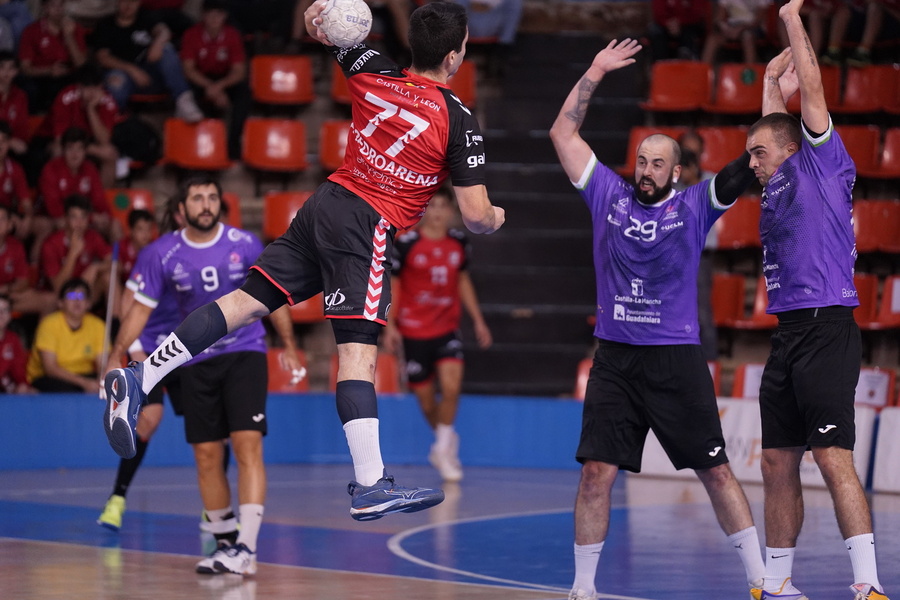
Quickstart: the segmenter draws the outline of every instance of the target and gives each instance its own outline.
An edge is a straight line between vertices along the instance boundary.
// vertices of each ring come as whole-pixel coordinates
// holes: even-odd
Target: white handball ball
[[[372,21],[372,15],[369,6],[362,0],[327,0],[325,7],[320,14],[321,22],[319,28],[332,44],[342,48],[347,48],[362,42],[368,35],[371,29]]]

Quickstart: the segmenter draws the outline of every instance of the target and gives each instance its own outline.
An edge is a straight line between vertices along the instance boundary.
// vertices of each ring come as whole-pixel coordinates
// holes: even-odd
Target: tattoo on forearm
[[[808,36],[804,33],[803,40],[804,44],[809,60],[811,67],[817,67],[817,62],[816,55],[812,48],[811,43]]]
[[[582,123],[586,115],[587,110],[591,97],[599,82],[592,81],[583,76],[578,85],[578,95],[575,107],[565,113],[565,117],[570,120],[579,125]]]

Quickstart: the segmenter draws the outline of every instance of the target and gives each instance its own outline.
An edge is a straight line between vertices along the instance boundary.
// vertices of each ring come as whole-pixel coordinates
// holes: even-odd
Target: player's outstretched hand
[[[799,17],[800,11],[804,2],[803,0],[791,0],[779,8],[779,15],[782,20],[784,20],[790,17],[795,16]]]
[[[320,14],[325,7],[325,0],[317,0],[308,7],[304,14],[305,25],[309,35],[315,39],[328,46],[333,46],[322,31],[317,27],[321,24]]]
[[[600,70],[604,73],[619,69],[634,63],[635,59],[633,57],[642,47],[635,39],[627,38],[620,42],[616,40],[612,40],[607,46],[596,55],[592,62],[592,66]]]
[[[774,79],[778,84],[782,96],[785,102],[799,90],[799,82],[792,58],[792,49],[788,47],[770,61],[767,65],[765,75],[767,79]]]

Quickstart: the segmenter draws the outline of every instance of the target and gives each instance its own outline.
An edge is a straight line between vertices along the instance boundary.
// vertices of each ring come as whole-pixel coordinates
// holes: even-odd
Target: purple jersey
[[[244,283],[248,270],[263,249],[261,242],[248,232],[220,223],[218,233],[212,241],[202,244],[188,241],[183,231],[164,236],[147,246],[142,252],[128,282],[129,287],[135,290],[135,299],[156,310],[167,296],[174,298],[180,322],[192,311],[238,288]],[[243,351],[266,352],[263,323],[257,323],[235,330],[218,341],[200,355],[204,359],[214,355]]]
[[[141,347],[145,353],[149,353],[164,341],[167,336],[180,324],[181,318],[177,301],[172,293],[163,293],[138,338]],[[134,279],[135,274],[147,269],[141,258],[147,255],[143,248],[138,255],[128,281],[125,286],[137,295],[139,291],[139,286]],[[176,235],[176,233],[171,233],[167,235]]]
[[[681,191],[673,192],[664,200],[649,206],[639,203],[633,186],[592,157],[579,182],[572,182],[580,191],[592,214],[594,234],[594,259],[597,289],[597,312],[595,336],[601,339],[637,345],[699,344],[697,296],[697,275],[700,257],[708,231],[727,208],[716,201],[713,180],[704,181]]]
[[[768,293],[768,313],[775,313],[797,309],[841,305],[851,307],[859,305],[853,279],[856,250],[852,222],[852,190],[855,180],[856,168],[830,121],[829,128],[821,137],[813,139],[804,126],[802,143],[799,151],[787,158],[772,176],[763,191],[760,230],[763,249],[763,267]]]

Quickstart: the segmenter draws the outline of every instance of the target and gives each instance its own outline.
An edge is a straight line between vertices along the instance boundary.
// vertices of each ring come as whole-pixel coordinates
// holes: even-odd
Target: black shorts
[[[824,447],[835,446],[852,450],[855,444],[855,420],[854,401],[861,363],[861,345],[860,332],[850,307],[827,307],[818,309],[819,314],[812,317],[813,308],[779,314],[779,325],[771,339],[772,348],[762,376],[759,399],[760,403],[763,448],[810,446]]]
[[[146,405],[155,404],[162,404],[164,400],[164,394],[168,393],[171,405],[175,414],[179,416],[183,416],[183,399],[180,378],[182,370],[178,368],[167,375],[150,391],[144,404]]]
[[[463,361],[463,355],[462,343],[458,330],[436,338],[418,340],[404,338],[403,342],[406,364],[407,382],[411,386],[421,385],[429,381],[434,377],[436,364],[441,361],[448,360]]]
[[[636,346],[601,340],[595,355],[586,389],[581,436],[576,458],[581,462],[592,460],[605,462],[633,472],[640,472],[643,449],[648,430],[652,429],[675,468],[708,469],[728,462],[713,384],[706,361],[699,345]]]
[[[390,304],[390,283],[391,259],[395,229],[366,202],[340,185],[326,181],[305,203],[294,218],[285,234],[267,246],[252,268],[258,270],[285,294],[292,305],[307,299],[324,290],[325,294],[325,316],[329,318],[363,318],[385,324]]]
[[[231,432],[247,430],[260,431],[264,436],[267,432],[266,407],[268,376],[266,355],[260,352],[244,351],[215,356],[198,363],[181,368],[181,383],[184,402],[185,433],[187,442],[192,444],[222,440],[230,437]]]

